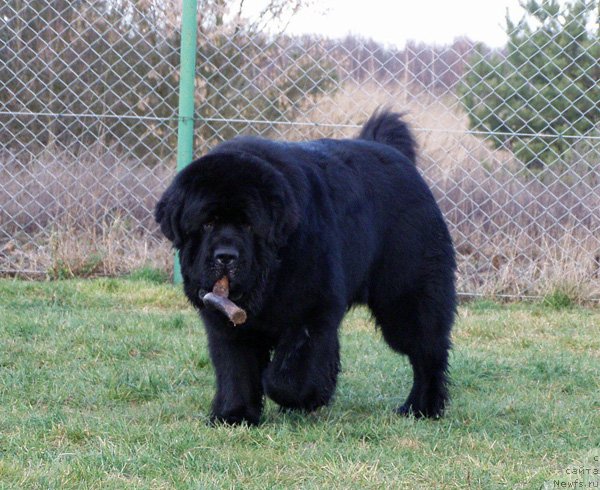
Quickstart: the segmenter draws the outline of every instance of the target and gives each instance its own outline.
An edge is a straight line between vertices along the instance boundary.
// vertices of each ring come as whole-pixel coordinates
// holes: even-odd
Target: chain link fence
[[[595,6],[576,1],[570,10],[530,12],[529,21],[514,24],[507,47],[494,50],[462,38],[445,47],[410,43],[398,50],[353,37],[337,41],[313,36],[276,35],[266,27],[286,14],[275,1],[255,21],[244,21],[234,10],[218,10],[225,2],[202,2],[197,52],[195,148],[198,156],[219,142],[242,133],[295,140],[324,137],[351,137],[375,108],[388,105],[405,113],[415,132],[420,146],[419,168],[432,187],[451,228],[459,259],[459,291],[476,295],[536,296],[559,290],[586,300],[600,298],[600,155],[598,37],[589,25]],[[176,0],[7,0],[0,7],[0,273],[7,275],[39,275],[57,277],[121,274],[146,265],[170,271],[173,256],[152,219],[153,206],[175,171],[180,31],[180,6]]]

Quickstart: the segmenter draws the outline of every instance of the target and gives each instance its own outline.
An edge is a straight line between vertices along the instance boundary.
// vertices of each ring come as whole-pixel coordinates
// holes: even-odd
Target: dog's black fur
[[[414,384],[406,402],[397,409],[399,413],[438,418],[448,401],[447,374],[450,334],[455,312],[455,257],[450,235],[434,198],[415,166],[415,144],[409,129],[398,114],[385,111],[373,114],[355,140],[326,139],[301,143],[277,142],[244,136],[222,144],[181,171],[156,205],[156,218],[165,234],[179,251],[185,293],[204,319],[217,387],[212,409],[212,421],[259,423],[265,394],[285,408],[310,411],[327,404],[333,396],[340,367],[338,329],[345,312],[354,304],[368,304],[387,343],[396,351],[408,355],[413,368]],[[204,307],[200,298],[224,274],[230,279],[230,298],[248,311],[247,323],[234,327],[220,312]]]

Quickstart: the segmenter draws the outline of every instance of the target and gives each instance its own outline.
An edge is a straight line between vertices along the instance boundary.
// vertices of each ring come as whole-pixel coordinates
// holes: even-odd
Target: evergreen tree
[[[532,169],[540,169],[559,161],[569,163],[575,160],[571,151],[577,141],[597,130],[600,119],[600,91],[598,82],[600,78],[598,33],[591,30],[591,20],[594,15],[597,21],[597,1],[575,0],[562,5],[556,0],[529,0],[521,3],[525,15],[515,24],[507,17],[508,45],[503,52],[495,52],[479,47],[466,74],[463,90],[463,101],[468,111],[472,129],[491,133],[494,144],[498,147],[505,145],[512,149],[515,155]]]

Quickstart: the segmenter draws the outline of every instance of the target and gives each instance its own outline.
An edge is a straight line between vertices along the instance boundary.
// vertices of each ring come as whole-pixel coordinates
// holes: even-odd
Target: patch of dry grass
[[[494,149],[489,141],[468,131],[468,121],[459,101],[451,96],[436,97],[413,87],[344,84],[334,94],[306,100],[293,113],[298,114],[292,124],[274,124],[266,136],[295,140],[325,137],[351,137],[357,133],[359,125],[377,108],[387,106],[404,112],[416,135],[420,149],[419,167],[432,189],[449,223],[458,253],[460,291],[482,295],[546,295],[558,289],[582,300],[600,298],[600,165],[589,165],[587,170],[550,168],[535,176],[518,161],[508,149]],[[74,276],[117,275],[148,264],[170,272],[172,265],[170,247],[161,237],[152,218],[153,206],[174,171],[168,164],[147,167],[143,162],[123,159],[115,152],[100,146],[73,154],[66,150],[48,151],[35,160],[24,161],[7,154],[0,156],[0,267],[5,271],[39,271],[54,277]]]
[[[168,269],[171,255],[169,247],[159,235],[152,213],[155,202],[173,172],[164,165],[152,167],[145,166],[142,161],[130,161],[109,150],[98,147],[81,151],[76,154],[65,149],[54,151],[48,150],[34,159],[13,158],[4,154],[0,158],[0,266],[4,273],[44,274],[54,277],[119,275],[148,264]]]

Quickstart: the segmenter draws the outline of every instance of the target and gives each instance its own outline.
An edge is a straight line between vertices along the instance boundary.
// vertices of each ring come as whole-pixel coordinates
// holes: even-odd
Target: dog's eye
[[[214,226],[214,221],[210,221],[203,224],[203,229],[206,231],[210,231]]]

